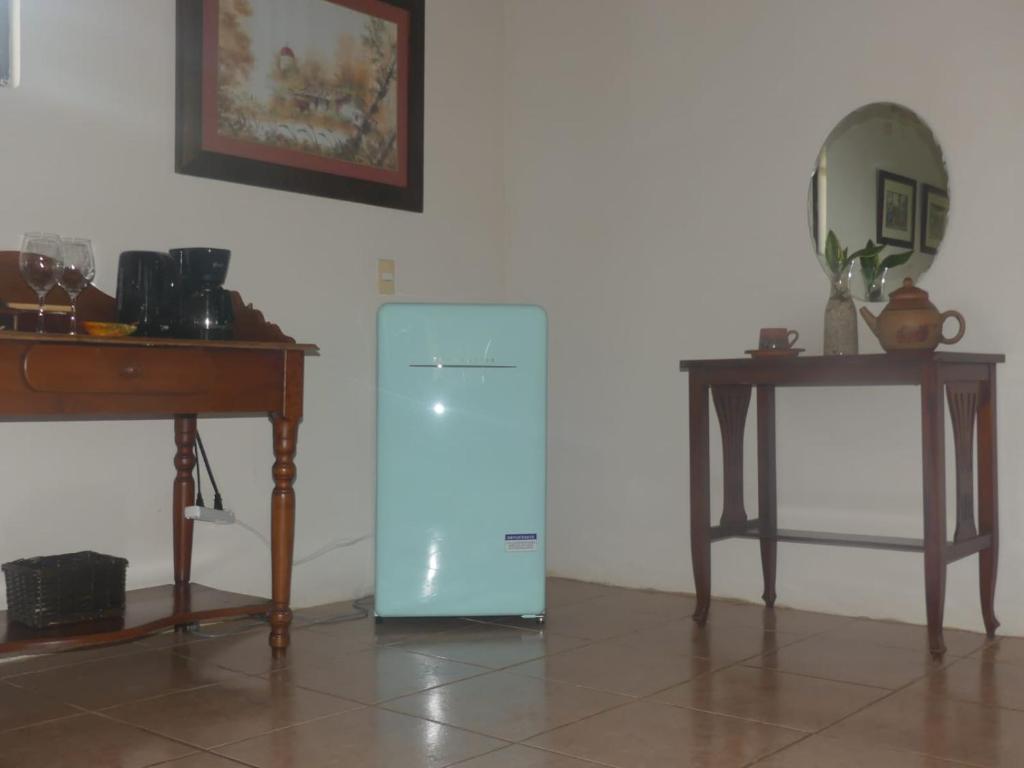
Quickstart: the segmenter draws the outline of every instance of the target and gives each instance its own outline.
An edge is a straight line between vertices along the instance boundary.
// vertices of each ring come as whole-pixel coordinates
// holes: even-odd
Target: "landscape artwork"
[[[393,5],[373,0],[219,0],[205,5],[203,148],[249,158],[398,185],[406,184],[407,115],[404,107],[408,78],[408,12]],[[208,66],[215,56],[216,67]]]

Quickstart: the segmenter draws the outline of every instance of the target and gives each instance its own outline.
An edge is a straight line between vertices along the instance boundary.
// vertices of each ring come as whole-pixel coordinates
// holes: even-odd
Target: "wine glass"
[[[76,304],[78,296],[88,287],[95,275],[95,265],[92,244],[90,240],[85,238],[62,238],[63,268],[59,273],[58,281],[69,297],[71,308],[69,324],[70,328],[69,333],[73,335],[77,334],[77,311]]]
[[[59,236],[54,234],[33,232],[25,234],[22,239],[19,264],[21,273],[25,281],[37,293],[39,305],[36,331],[40,333],[44,333],[44,313],[45,297],[55,285],[63,268],[62,253],[62,242]]]

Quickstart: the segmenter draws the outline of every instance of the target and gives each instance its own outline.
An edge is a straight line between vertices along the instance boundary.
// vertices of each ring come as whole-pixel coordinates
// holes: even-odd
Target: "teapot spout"
[[[878,317],[871,313],[868,308],[862,306],[860,309],[860,313],[865,322],[868,327],[876,337],[879,337],[878,321]]]

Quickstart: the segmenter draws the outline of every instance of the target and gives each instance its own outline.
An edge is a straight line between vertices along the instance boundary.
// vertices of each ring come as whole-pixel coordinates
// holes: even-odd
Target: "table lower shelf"
[[[924,552],[924,539],[912,538],[876,536],[857,534],[842,534],[790,529],[778,529],[774,536],[762,536],[758,528],[759,523],[757,519],[748,520],[745,528],[732,530],[718,526],[712,529],[712,542],[728,538],[766,539],[781,542],[815,544],[880,549],[895,551]],[[947,542],[945,550],[945,562],[952,562],[989,548],[991,544],[991,534],[984,534],[959,541]]]
[[[124,618],[93,621],[38,630],[7,620],[7,611],[0,611],[0,653],[55,651],[128,641],[161,631],[176,625],[249,615],[266,615],[270,606],[270,600],[215,589],[198,584],[168,585],[127,591]]]

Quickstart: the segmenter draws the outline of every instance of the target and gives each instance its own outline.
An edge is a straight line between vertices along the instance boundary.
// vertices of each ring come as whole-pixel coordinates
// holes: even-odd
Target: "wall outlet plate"
[[[396,282],[395,263],[394,259],[377,259],[378,272],[377,277],[378,295],[395,295]]]
[[[235,523],[235,515],[231,509],[218,510],[210,507],[192,505],[185,508],[185,515],[186,519],[223,524]]]

